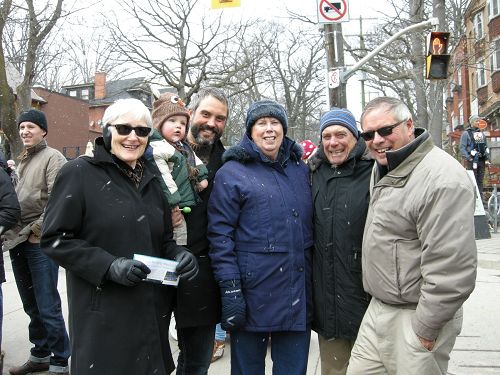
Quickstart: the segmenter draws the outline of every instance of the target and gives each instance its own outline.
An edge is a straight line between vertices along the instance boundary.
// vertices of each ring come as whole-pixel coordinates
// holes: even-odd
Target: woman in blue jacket
[[[227,150],[223,157],[224,164],[216,175],[208,209],[209,223],[210,256],[215,277],[221,287],[222,309],[222,328],[231,331],[231,374],[264,374],[267,346],[270,336],[273,365],[273,374],[306,374],[310,338],[311,300],[312,205],[308,169],[301,159],[302,150],[298,144],[286,137],[287,117],[284,107],[274,101],[262,100],[252,104],[247,112],[246,133],[240,144]]]

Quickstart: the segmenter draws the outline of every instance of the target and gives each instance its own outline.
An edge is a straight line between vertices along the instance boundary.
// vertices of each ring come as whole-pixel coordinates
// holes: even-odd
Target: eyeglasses
[[[139,137],[145,137],[149,136],[152,130],[152,129],[148,127],[140,126],[134,127],[128,124],[106,124],[109,126],[115,127],[115,130],[116,128],[118,134],[122,136],[126,136],[129,135],[134,129],[135,134]]]
[[[408,120],[403,120],[399,122],[394,124],[382,127],[376,130],[369,131],[363,132],[359,135],[366,141],[370,141],[374,139],[375,135],[375,133],[379,134],[381,137],[385,137],[391,135],[393,131],[393,129],[397,127],[399,125]]]

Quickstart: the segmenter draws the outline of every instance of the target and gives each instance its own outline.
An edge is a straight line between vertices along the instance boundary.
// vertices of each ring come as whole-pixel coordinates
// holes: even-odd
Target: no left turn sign
[[[332,23],[345,22],[349,21],[348,10],[348,5],[347,0],[318,0],[318,23]]]

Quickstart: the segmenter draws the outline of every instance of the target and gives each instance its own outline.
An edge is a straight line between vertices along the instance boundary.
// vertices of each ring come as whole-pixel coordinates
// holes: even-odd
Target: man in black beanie
[[[69,341],[61,309],[60,297],[57,289],[58,273],[58,265],[45,255],[40,248],[40,237],[44,213],[56,175],[66,160],[60,152],[47,146],[45,138],[48,130],[47,120],[44,113],[34,108],[21,112],[18,119],[19,134],[26,150],[21,154],[17,171],[19,176],[19,181],[16,187],[16,191],[21,208],[21,219],[12,229],[6,232],[4,246],[10,253],[14,275],[24,310],[30,316],[29,336],[33,346],[28,360],[25,364],[9,369],[11,375],[22,375],[50,370],[47,374],[69,374],[68,361],[70,354]]]

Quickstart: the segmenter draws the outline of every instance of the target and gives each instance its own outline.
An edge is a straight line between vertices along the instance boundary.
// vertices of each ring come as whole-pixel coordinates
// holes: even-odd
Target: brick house
[[[68,159],[73,159],[85,153],[86,144],[89,140],[88,117],[88,103],[83,100],[66,96],[60,93],[52,91],[39,87],[32,88],[38,96],[45,100],[39,107],[46,115],[48,122],[48,132],[47,137],[48,145],[58,150]]]
[[[473,114],[477,114],[486,119],[488,126],[485,132],[489,137],[489,141],[493,162],[500,166],[500,0],[472,0],[467,7],[464,14],[465,32],[451,53],[451,64],[452,72],[448,86],[446,103],[449,127],[448,134],[452,143],[458,149],[458,143],[461,132],[468,126],[468,118]]]
[[[102,134],[102,117],[106,108],[118,99],[133,98],[141,100],[147,107],[151,109],[154,98],[151,87],[144,78],[133,78],[111,81],[107,82],[105,72],[96,72],[94,82],[73,85],[63,86],[61,92],[69,97],[81,99],[87,103],[88,107],[88,129],[89,135],[88,140],[93,142],[95,138]]]

